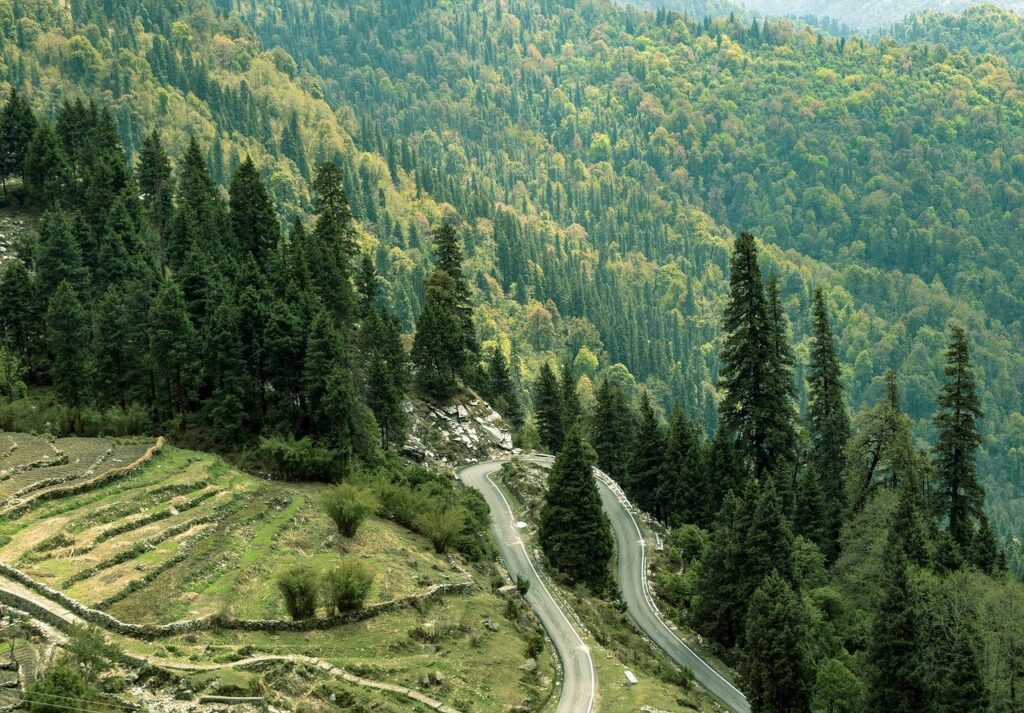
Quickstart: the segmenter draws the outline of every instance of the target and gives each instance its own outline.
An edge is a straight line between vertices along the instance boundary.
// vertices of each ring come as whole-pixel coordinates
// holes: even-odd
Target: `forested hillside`
[[[836,0],[748,0],[739,4],[747,8],[764,14],[778,16],[802,16],[809,15],[832,18],[848,25],[858,31],[874,30],[902,20],[908,16],[927,11],[943,13],[958,13],[968,7],[979,3],[974,0],[870,0],[857,4]],[[991,4],[1019,11],[1022,7],[1020,0],[991,0]]]
[[[991,5],[983,5],[968,8],[958,16],[939,12],[927,12],[916,15],[894,26],[888,34],[899,41],[907,43],[931,43],[940,44],[952,50],[965,49],[977,54],[990,54],[1003,57],[1014,67],[1024,66],[1024,18],[1016,12]]]
[[[40,0],[1,6],[2,78],[25,94],[42,117],[53,117],[61,102],[84,95],[109,106],[129,152],[136,155],[154,127],[177,164],[192,134],[219,184],[250,154],[282,216],[306,215],[311,208],[309,183],[316,162],[336,159],[357,221],[355,241],[370,252],[383,279],[384,301],[408,333],[420,312],[430,257],[428,231],[444,215],[458,222],[483,353],[500,346],[519,380],[530,379],[548,356],[573,363],[583,400],[590,402],[598,375],[618,374],[629,389],[642,381],[663,410],[675,401],[710,428],[716,423],[717,354],[731,230],[751,230],[765,242],[766,270],[778,272],[781,300],[793,326],[798,377],[807,361],[812,288],[823,285],[837,308],[839,349],[855,408],[876,402],[886,368],[898,372],[917,435],[930,440],[946,321],[955,316],[973,335],[986,417],[981,468],[999,531],[1019,532],[1024,484],[1021,331],[1021,197],[1024,193],[1020,77],[1001,60],[927,49],[837,41],[782,22],[732,24],[620,9],[609,3],[421,1],[407,3],[270,1],[259,3],[142,0],[118,4]]]

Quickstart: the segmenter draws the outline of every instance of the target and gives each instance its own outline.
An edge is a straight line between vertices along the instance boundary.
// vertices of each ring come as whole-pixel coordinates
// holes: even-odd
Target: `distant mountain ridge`
[[[630,0],[632,4],[649,9],[664,8],[677,11],[685,11],[696,17],[725,14],[731,11],[750,11],[760,15],[779,17],[796,17],[815,16],[819,18],[830,18],[859,31],[879,30],[914,15],[929,11],[951,14],[957,14],[972,6],[987,4],[1019,12],[1024,11],[1024,2],[1020,0],[994,0],[988,3],[980,3],[969,0],[867,0],[854,4],[846,0],[747,0],[734,4],[704,0]]]

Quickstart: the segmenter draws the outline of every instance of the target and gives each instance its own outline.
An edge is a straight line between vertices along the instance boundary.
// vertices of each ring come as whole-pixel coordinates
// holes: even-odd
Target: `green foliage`
[[[565,423],[561,389],[556,375],[550,364],[544,363],[541,368],[535,387],[534,400],[538,431],[542,444],[549,453],[558,453],[562,446],[565,436]]]
[[[259,449],[259,457],[273,474],[285,480],[305,482],[332,482],[339,476],[337,454],[331,450],[317,445],[308,436],[301,439],[269,437],[262,440]]]
[[[808,644],[808,623],[800,596],[783,577],[774,571],[766,577],[753,593],[746,618],[742,675],[751,709],[756,713],[801,713],[808,711],[815,675]]]
[[[354,537],[360,525],[366,517],[378,510],[379,504],[371,489],[347,483],[342,483],[327,490],[321,497],[321,505],[325,511],[338,528],[339,532],[346,537]]]
[[[92,686],[97,684],[101,674],[109,670],[121,662],[122,650],[118,645],[110,641],[103,631],[92,625],[73,625],[69,633],[68,641],[64,648],[65,652],[75,663],[83,675],[88,685]]]
[[[312,567],[301,563],[279,573],[276,577],[276,583],[284,601],[285,607],[292,619],[297,620],[308,619],[315,615],[318,602],[318,593],[320,586],[320,578]],[[332,601],[332,606],[336,603]]]
[[[324,574],[323,583],[325,600],[330,608],[337,614],[344,614],[361,609],[368,595],[376,574],[370,566],[357,560],[345,559],[339,565]]]
[[[95,698],[82,673],[78,671],[72,662],[62,660],[45,670],[26,692],[25,697],[29,704],[29,710],[33,713],[63,713],[68,707],[66,703],[69,699],[77,701],[75,708],[89,706]]]
[[[548,489],[541,512],[539,527],[539,542],[550,565],[571,583],[585,585],[598,593],[606,587],[609,576],[608,566],[613,552],[613,540],[609,522],[603,511],[596,483],[592,475],[593,453],[582,439],[581,429],[577,427],[569,432],[562,450],[557,454],[548,479]]]
[[[841,660],[830,658],[823,661],[818,665],[815,677],[811,707],[815,713],[857,713],[863,709],[865,694],[864,686]]]
[[[413,521],[414,529],[429,539],[438,554],[444,554],[466,527],[467,513],[462,509],[457,507],[444,509],[434,506],[416,515]]]

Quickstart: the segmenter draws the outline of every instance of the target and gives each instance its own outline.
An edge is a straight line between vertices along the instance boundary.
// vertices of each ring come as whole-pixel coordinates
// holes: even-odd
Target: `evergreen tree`
[[[791,358],[783,347],[784,332],[777,300],[770,305],[765,295],[754,236],[744,232],[736,241],[730,264],[730,294],[724,320],[725,342],[722,352],[721,385],[725,393],[720,409],[721,426],[736,445],[737,454],[749,473],[759,478],[775,471],[792,456],[792,378],[787,366]]]
[[[815,479],[824,501],[824,530],[820,544],[829,561],[838,555],[839,534],[846,503],[843,476],[846,470],[846,448],[851,435],[851,426],[844,399],[840,367],[822,288],[815,290],[813,308],[811,352],[808,379],[809,404],[808,413],[808,436],[810,441],[809,472],[806,477]]]
[[[744,573],[744,586],[748,597],[763,579],[774,571],[792,582],[795,578],[792,560],[793,535],[773,483],[770,479],[759,487],[760,490],[744,543],[745,558]]]
[[[3,188],[6,196],[7,188],[6,180],[10,176],[23,176],[23,168],[28,149],[37,125],[36,119],[29,105],[12,86],[6,102],[0,114],[0,179],[3,183]]]
[[[77,408],[85,404],[88,398],[91,373],[89,317],[71,283],[64,279],[50,298],[46,316],[47,336],[51,358],[50,374],[58,399],[66,405]]]
[[[658,497],[665,475],[665,455],[667,444],[664,431],[650,401],[649,395],[645,390],[641,396],[637,429],[631,455],[629,469],[626,475],[626,490],[633,502],[642,509],[653,514],[662,522],[666,519],[665,503]]]
[[[66,200],[71,196],[74,183],[74,177],[66,155],[58,138],[48,123],[40,122],[37,126],[28,145],[22,165],[23,184],[29,201],[36,206],[49,207]]]
[[[234,235],[234,243],[253,256],[260,265],[275,248],[280,237],[280,228],[272,201],[253,161],[247,156],[235,173],[230,188],[230,213],[231,225]]]
[[[977,422],[982,416],[974,371],[971,364],[966,334],[962,327],[953,326],[950,332],[949,343],[946,353],[947,364],[944,370],[947,381],[942,388],[938,401],[939,409],[935,417],[936,439],[935,456],[941,501],[951,535],[963,552],[969,547],[973,529],[973,522],[982,510],[984,501],[984,491],[977,479],[975,454],[982,441]]]
[[[698,630],[728,650],[741,641],[743,630],[743,618],[750,601],[750,591],[746,589],[745,544],[752,513],[753,485],[749,483],[743,500],[730,491],[726,494],[711,531],[706,554],[700,561],[697,576],[697,597],[693,607],[693,617]]]
[[[629,455],[632,451],[633,431],[633,421],[631,411],[621,384],[611,378],[604,378],[597,393],[592,426],[592,442],[597,455],[597,466],[620,484],[626,481],[629,462]]]
[[[447,399],[454,395],[458,387],[457,377],[464,370],[466,363],[462,325],[457,307],[457,299],[454,280],[442,269],[436,269],[427,284],[422,311],[418,322],[411,356],[419,386],[430,396],[440,399]]]
[[[310,176],[309,164],[306,158],[305,150],[298,121],[297,113],[293,111],[282,133],[281,150],[285,156],[295,162],[301,176],[307,180]]]
[[[488,361],[487,380],[486,378],[488,397],[493,400],[493,404],[497,409],[512,425],[516,429],[522,428],[524,420],[524,415],[509,365],[501,348],[496,345],[492,350]]]
[[[796,458],[796,386],[793,373],[795,360],[789,341],[789,324],[782,305],[777,274],[771,273],[765,286],[770,348],[766,390],[770,400],[766,405],[765,430],[767,435],[766,450],[774,460],[774,464],[765,470],[777,478],[777,482],[785,484],[785,492],[780,485],[780,492],[791,493],[792,475]],[[788,498],[783,498],[788,510],[790,503]]]
[[[0,276],[0,325],[5,345],[19,356],[30,374],[34,374],[39,362],[38,355],[41,329],[43,324],[43,313],[40,307],[44,305],[38,299],[35,282],[24,262],[18,260],[10,263]]]
[[[977,625],[977,616],[970,607],[944,612],[946,634],[937,643],[939,666],[937,681],[932,684],[930,709],[939,713],[982,713],[989,710],[989,694],[983,669],[984,646]]]
[[[454,227],[449,223],[442,223],[433,232],[433,248],[436,260],[436,268],[442,270],[452,278],[455,288],[455,299],[457,311],[460,320],[463,347],[467,354],[465,363],[466,367],[472,366],[480,351],[474,326],[470,286],[463,267],[464,257]]]
[[[393,316],[383,311],[373,310],[367,322],[366,329],[373,347],[369,352],[366,380],[366,404],[372,410],[380,431],[382,445],[385,449],[392,445],[401,446],[405,439],[406,414],[403,406],[404,392],[408,385],[408,360],[397,321]]]
[[[708,479],[709,468],[706,461],[705,447],[700,429],[677,407],[673,414],[665,457],[665,474],[657,494],[658,501],[663,504],[666,519],[670,526],[676,527],[685,524],[693,524],[709,528],[715,511],[715,504]]]
[[[149,316],[150,328],[150,360],[156,385],[158,414],[164,417],[184,415],[192,398],[195,364],[195,330],[189,318],[181,288],[174,281],[167,281],[159,292]]]
[[[342,358],[342,344],[333,320],[326,310],[320,309],[313,318],[307,337],[303,367],[302,382],[304,401],[304,411],[307,419],[306,430],[321,434],[329,427],[324,410],[324,404],[327,392],[327,380],[336,365]]]
[[[890,536],[882,564],[882,590],[874,615],[872,634],[868,640],[869,682],[869,709],[897,713],[915,713],[928,710],[926,691],[920,669],[923,654],[915,593],[909,580],[906,556],[897,540]]]
[[[827,516],[828,511],[821,484],[817,472],[808,468],[803,471],[797,484],[796,503],[794,522],[798,534],[819,546],[824,553],[827,547],[831,545]]]
[[[57,209],[44,214],[40,222],[39,231],[39,241],[36,258],[36,281],[39,297],[46,302],[54,293],[60,284],[66,281],[73,287],[76,295],[86,296],[91,292],[88,272],[84,264],[81,247],[66,213]]]
[[[155,128],[145,139],[141,148],[136,172],[146,214],[160,241],[159,250],[160,264],[165,265],[167,260],[165,240],[167,230],[173,214],[173,183],[170,162],[164,149],[158,132]]]
[[[347,326],[354,315],[355,306],[352,284],[352,261],[358,253],[355,226],[344,185],[344,178],[340,169],[334,163],[322,163],[317,168],[313,189],[316,200],[316,221],[312,232],[306,236],[303,246],[305,265],[311,277],[316,293],[328,308],[340,327]]]
[[[549,363],[545,362],[542,366],[536,383],[534,397],[538,431],[541,443],[550,453],[557,454],[561,449],[565,434],[563,418],[564,414],[560,388],[557,377]]]
[[[595,479],[592,474],[593,453],[583,439],[581,431],[578,427],[570,431],[562,448],[557,455],[548,480],[548,490],[540,515],[539,540],[546,557],[554,569],[562,574],[571,584],[585,584],[594,591],[602,591],[607,583],[609,574],[608,567],[613,551],[613,540],[610,524],[603,510]]]
[[[809,626],[801,597],[778,572],[771,572],[752,594],[746,617],[742,672],[744,687],[753,713],[807,713],[809,709],[815,674],[809,647]]]
[[[560,398],[562,409],[562,422],[564,431],[568,432],[575,424],[580,414],[581,407],[577,390],[577,381],[571,363],[565,362],[562,367],[559,384]]]

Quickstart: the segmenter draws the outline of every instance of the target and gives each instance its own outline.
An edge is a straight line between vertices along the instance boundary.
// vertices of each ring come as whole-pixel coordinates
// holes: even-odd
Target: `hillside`
[[[812,16],[832,18],[859,31],[870,31],[885,27],[910,16],[930,11],[946,14],[955,14],[979,3],[975,0],[869,0],[863,3],[853,4],[839,0],[748,0],[740,5],[756,12],[771,16]],[[991,4],[1018,11],[1024,7],[1019,0],[997,0]]]
[[[186,126],[201,142],[216,180],[226,180],[245,153],[252,155],[282,213],[306,213],[310,196],[302,178],[317,160],[339,157],[364,246],[375,250],[386,302],[408,332],[420,308],[419,284],[427,268],[426,229],[440,215],[458,213],[482,343],[510,349],[524,382],[544,357],[575,360],[586,396],[597,377],[620,362],[667,407],[676,400],[711,428],[715,420],[717,339],[729,229],[752,229],[768,243],[767,261],[781,276],[782,295],[797,341],[806,341],[809,287],[824,283],[839,308],[839,338],[855,408],[875,400],[884,368],[895,368],[906,385],[906,407],[925,438],[940,369],[935,356],[945,322],[954,316],[975,334],[986,402],[986,452],[982,462],[994,518],[1002,532],[1019,532],[1021,417],[1021,298],[1020,213],[1014,207],[1024,188],[1018,144],[1020,79],[996,60],[823,40],[780,21],[755,33],[747,26],[689,24],[598,3],[577,10],[552,2],[485,5],[487,12],[471,13],[468,2],[439,7],[423,1],[385,10],[373,4],[264,3],[232,11],[197,0],[174,4],[138,1],[110,13],[102,3],[13,5],[2,23],[4,71],[46,116],[67,97],[96,96],[110,105],[129,150],[136,152],[150,127],[160,128],[172,158],[184,151]]]
[[[978,54],[989,54],[1004,58],[1012,66],[1019,68],[1024,66],[1024,18],[1016,12],[987,4],[968,8],[958,16],[939,12],[923,12],[895,25],[886,33],[899,41],[909,43],[929,43],[941,45],[952,50],[966,50]]]

